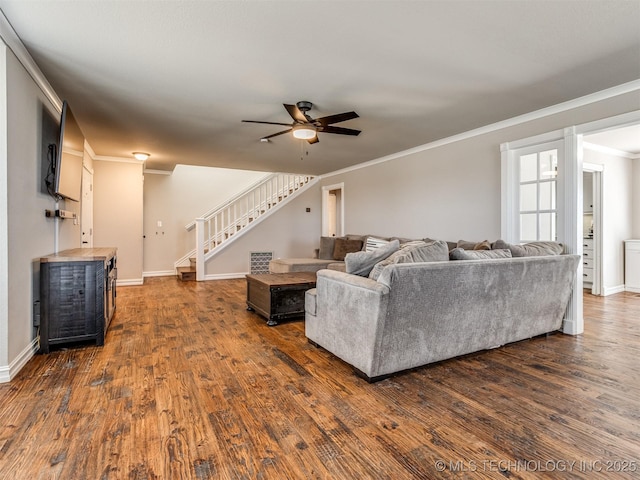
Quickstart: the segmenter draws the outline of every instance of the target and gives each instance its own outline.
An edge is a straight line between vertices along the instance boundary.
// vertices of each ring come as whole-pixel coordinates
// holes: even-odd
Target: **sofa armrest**
[[[308,339],[321,346],[365,374],[371,376],[374,354],[380,342],[379,333],[379,326],[385,323],[378,320],[387,315],[390,288],[368,278],[331,270],[321,270],[317,274],[315,316],[307,312],[305,324],[305,334]]]

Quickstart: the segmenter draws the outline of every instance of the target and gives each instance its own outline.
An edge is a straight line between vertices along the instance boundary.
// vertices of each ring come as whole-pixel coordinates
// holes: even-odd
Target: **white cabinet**
[[[640,293],[640,240],[635,239],[625,241],[625,289],[628,291]]]
[[[586,288],[591,288],[593,283],[594,275],[594,270],[595,260],[593,240],[592,237],[588,239],[583,239],[583,286]]]

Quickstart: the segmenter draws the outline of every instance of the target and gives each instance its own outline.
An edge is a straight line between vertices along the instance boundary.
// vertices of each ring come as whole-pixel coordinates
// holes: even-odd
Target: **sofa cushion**
[[[377,263],[387,258],[399,249],[400,243],[398,240],[393,240],[395,241],[383,243],[380,247],[376,248],[371,251],[360,251],[346,254],[345,259],[345,271],[348,273],[363,276],[368,276],[371,271]]]
[[[317,315],[317,292],[316,288],[312,288],[305,292],[305,313],[315,316]]]
[[[508,249],[480,250],[465,250],[461,248],[454,248],[449,254],[451,260],[470,260],[485,259],[508,258],[512,257],[511,251]]]
[[[563,253],[564,249],[564,245],[561,243],[549,241],[530,242],[522,245],[518,245],[507,243],[502,240],[498,240],[492,244],[492,249],[509,249],[513,257],[545,256],[546,255],[559,255]]]
[[[346,253],[356,252],[361,250],[363,244],[362,240],[351,240],[343,238],[336,238],[333,254],[333,260],[344,261]]]
[[[384,268],[389,265],[397,263],[432,262],[437,261],[449,261],[449,253],[447,243],[439,240],[435,240],[430,243],[419,241],[413,241],[402,245],[400,249],[382,261],[377,263],[368,275],[370,279],[377,280]]]
[[[322,236],[320,240],[320,247],[318,257],[320,259],[328,260],[332,260],[334,251],[336,237],[332,236]]]

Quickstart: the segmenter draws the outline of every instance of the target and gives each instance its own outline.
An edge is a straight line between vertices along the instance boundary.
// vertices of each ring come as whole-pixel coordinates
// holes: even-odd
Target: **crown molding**
[[[617,86],[531,112],[465,132],[448,137],[369,161],[322,175],[321,179],[350,172],[407,156],[457,142],[543,118],[625,94],[640,90],[640,80],[635,80]]]
[[[0,11],[0,36],[9,49],[10,49],[32,78],[36,84],[60,113],[62,112],[62,102],[27,50],[8,20],[2,11]]]

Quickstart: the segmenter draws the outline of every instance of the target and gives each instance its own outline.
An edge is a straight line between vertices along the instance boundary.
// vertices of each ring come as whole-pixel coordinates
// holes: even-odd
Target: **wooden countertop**
[[[40,258],[41,263],[61,262],[80,261],[108,261],[116,255],[117,248],[113,247],[102,247],[100,248],[77,248],[61,251],[56,254],[52,254]]]

